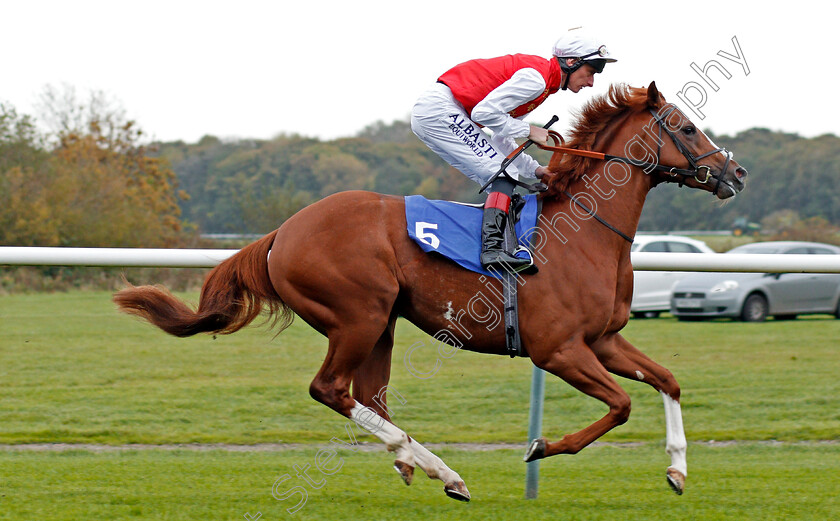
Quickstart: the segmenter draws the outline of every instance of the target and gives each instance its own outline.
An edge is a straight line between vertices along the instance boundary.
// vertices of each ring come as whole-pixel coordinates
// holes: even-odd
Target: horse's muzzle
[[[725,171],[721,173],[718,179],[718,186],[716,187],[715,194],[719,199],[726,199],[734,196],[741,192],[745,187],[746,179],[748,175],[748,171],[733,161]]]

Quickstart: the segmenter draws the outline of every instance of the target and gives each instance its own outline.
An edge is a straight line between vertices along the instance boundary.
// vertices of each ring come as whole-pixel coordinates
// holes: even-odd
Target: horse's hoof
[[[414,471],[414,467],[406,463],[399,460],[395,460],[394,465],[395,470],[399,473],[406,485],[410,485],[413,480]]]
[[[471,497],[464,482],[462,480],[457,482],[452,482],[445,485],[444,490],[447,496],[448,496],[459,501],[468,502],[470,501]]]
[[[684,491],[685,485],[685,481],[686,477],[683,473],[673,468],[669,467],[666,472],[666,476],[668,483],[673,490],[677,495],[682,495]]]
[[[545,457],[546,447],[546,442],[545,438],[539,438],[532,441],[525,455],[524,460],[526,462],[528,462],[543,458]]]

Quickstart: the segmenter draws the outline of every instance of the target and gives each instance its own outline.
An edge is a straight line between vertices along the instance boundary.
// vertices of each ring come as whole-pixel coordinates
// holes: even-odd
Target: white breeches
[[[434,83],[420,98],[414,106],[411,117],[411,128],[421,141],[450,164],[476,182],[482,185],[492,177],[499,169],[503,160],[517,147],[514,139],[488,135],[484,130],[471,120],[461,104],[455,100],[449,88],[442,83]],[[538,165],[536,161],[523,153],[505,170],[513,177],[534,177],[534,171]]]

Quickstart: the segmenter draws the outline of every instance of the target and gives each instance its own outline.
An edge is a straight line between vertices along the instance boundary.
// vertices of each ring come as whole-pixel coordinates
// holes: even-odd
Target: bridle
[[[712,178],[717,181],[712,193],[716,195],[722,181],[722,177],[728,169],[732,155],[726,148],[718,148],[696,157],[667,125],[667,119],[674,111],[678,111],[677,107],[670,103],[665,105],[657,111],[650,107],[650,111],[658,127],[657,150],[656,163],[651,163],[621,156],[617,156],[600,152],[575,149],[562,146],[540,145],[540,148],[553,152],[579,156],[608,161],[616,161],[642,168],[647,174],[656,171],[665,173],[681,186],[688,177],[694,178],[699,184],[707,184]],[[663,131],[668,135],[680,153],[689,162],[689,168],[679,168],[660,164],[661,151],[663,143],[662,136]],[[633,239],[605,221],[565,190],[563,193],[602,224],[632,244]],[[699,164],[699,161],[719,152],[724,153],[726,161],[722,170],[717,176],[712,175],[711,166]],[[549,136],[553,138],[556,143],[560,142],[565,144],[563,138],[558,133],[550,131]]]
[[[650,112],[658,127],[656,163],[652,163],[622,156],[617,156],[600,152],[575,149],[562,146],[541,145],[540,148],[550,151],[608,161],[613,160],[641,168],[647,173],[655,171],[666,173],[672,178],[680,177],[678,181],[681,186],[687,177],[694,178],[699,184],[706,184],[712,179],[718,181],[712,193],[716,196],[723,174],[727,171],[732,155],[726,148],[718,148],[698,156],[694,156],[684,143],[679,140],[674,132],[669,128],[666,120],[674,111],[679,110],[672,104],[665,104],[658,112],[651,107]],[[663,142],[662,137],[663,131],[668,135],[681,155],[689,162],[689,168],[679,168],[660,164],[661,151]],[[726,161],[723,168],[718,176],[713,175],[709,165],[700,165],[699,161],[720,152],[726,155]],[[549,136],[554,138],[555,144],[559,142],[564,143],[562,136],[550,130]]]
[[[670,103],[663,106],[658,112],[651,107],[650,111],[659,128],[657,143],[657,161],[654,166],[648,163],[640,164],[625,158],[618,159],[644,168],[646,172],[648,166],[658,171],[663,171],[672,177],[683,176],[678,182],[681,187],[686,177],[693,177],[699,184],[706,184],[711,179],[716,179],[716,185],[711,194],[716,195],[723,177],[733,156],[726,148],[719,148],[695,157],[688,148],[680,141],[672,130],[668,128],[667,119],[678,108]],[[663,130],[667,133],[678,150],[689,163],[690,169],[679,169],[675,167],[669,167],[658,164],[661,152]],[[727,157],[724,166],[717,177],[712,175],[710,165],[700,165],[699,161],[719,152],[723,153]]]

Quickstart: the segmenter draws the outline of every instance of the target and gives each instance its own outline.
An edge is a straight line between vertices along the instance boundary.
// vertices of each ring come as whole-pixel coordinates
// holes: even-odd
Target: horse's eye
[[[696,133],[696,128],[692,126],[686,126],[681,129],[684,134],[688,135],[692,135]]]

